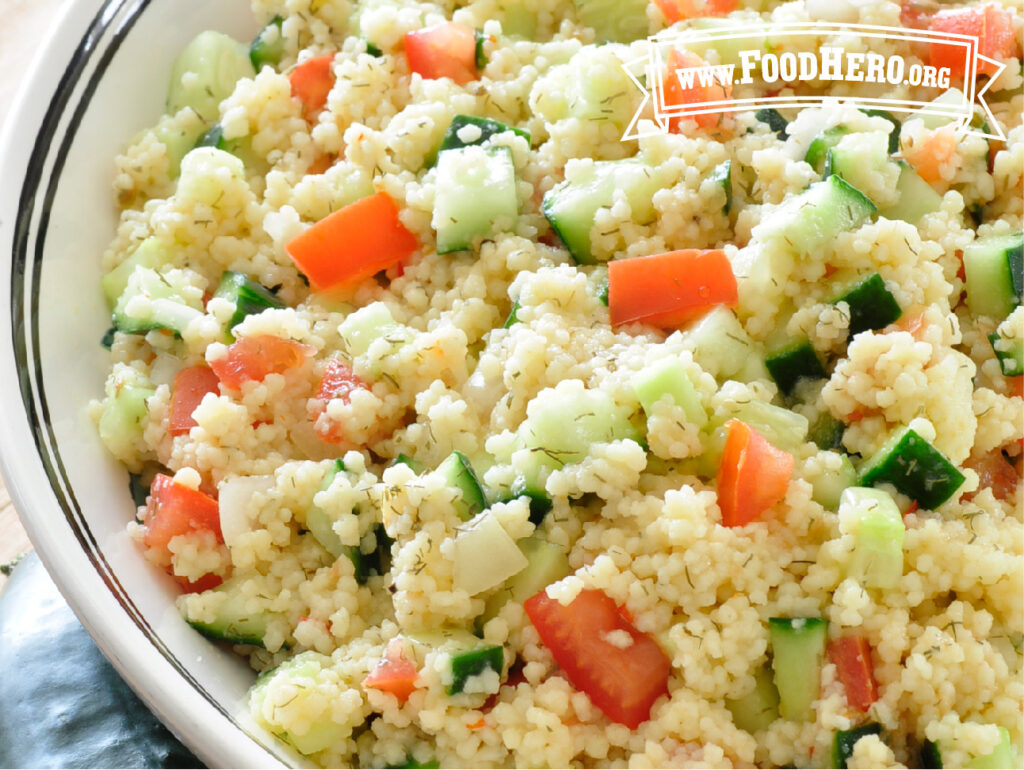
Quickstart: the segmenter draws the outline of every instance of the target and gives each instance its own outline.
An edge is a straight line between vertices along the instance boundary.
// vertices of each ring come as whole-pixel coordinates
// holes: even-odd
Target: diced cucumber
[[[776,134],[779,139],[785,141],[787,132],[788,121],[776,110],[772,108],[764,108],[756,111],[754,116],[758,121],[764,123]]]
[[[773,658],[772,663],[775,684],[778,690],[780,701],[779,708],[782,718],[793,721],[813,721],[814,715],[812,704],[819,696],[821,670],[828,626],[827,621],[821,618],[769,618],[769,629]]]
[[[897,190],[899,198],[895,204],[879,210],[879,214],[887,219],[905,221],[914,226],[926,215],[939,210],[943,198],[905,161],[899,160],[900,173],[897,183]]]
[[[888,151],[891,156],[899,151],[899,138],[901,127],[901,121],[889,112],[885,110],[877,109],[861,109],[860,111],[869,116],[877,117],[881,117],[890,122],[893,126],[888,136]]]
[[[378,301],[369,304],[349,314],[339,326],[338,330],[348,353],[353,357],[365,355],[375,341],[382,338],[386,339],[396,346],[404,345],[411,337],[408,329],[395,321],[387,305]]]
[[[1024,338],[1003,338],[998,331],[989,334],[988,338],[998,361],[1003,375],[1007,377],[1012,377],[1024,375]]]
[[[502,32],[506,36],[528,40],[532,40],[536,37],[537,25],[537,18],[535,12],[526,7],[526,3],[521,0],[501,0],[498,5],[502,24]]]
[[[504,651],[500,645],[491,645],[462,629],[443,628],[439,630],[416,632],[404,634],[408,639],[420,647],[420,654],[432,650],[448,654],[449,667],[444,676],[447,694],[454,695],[463,692],[469,678],[480,674],[490,669],[501,675],[504,665]]]
[[[484,47],[487,37],[481,29],[474,30],[475,36],[475,48],[474,55],[476,68],[481,71],[488,65],[488,59],[485,52]]]
[[[436,189],[432,225],[437,233],[437,251],[441,254],[470,248],[474,239],[512,230],[518,217],[518,198],[516,176],[511,151],[503,146],[486,149],[474,146],[444,151],[438,158]]]
[[[813,380],[826,378],[827,374],[816,353],[808,340],[804,339],[789,344],[766,355],[765,366],[783,394],[788,396],[792,394],[799,381],[803,379]]]
[[[185,604],[185,620],[194,628],[209,638],[234,644],[242,644],[262,646],[269,621],[279,614],[253,606],[254,598],[247,596],[241,589],[247,578],[241,577],[232,577],[207,592],[223,597],[217,606],[214,619],[210,621],[201,620],[189,614],[189,604]]]
[[[531,139],[530,133],[524,129],[510,126],[492,119],[462,114],[457,114],[453,118],[442,140],[438,152],[483,144],[493,136],[510,131],[522,137],[529,143]]]
[[[418,475],[420,474],[426,469],[423,463],[402,453],[401,453],[390,463],[393,465],[404,464],[414,471]]]
[[[812,184],[808,189],[784,203],[768,217],[767,223],[757,226],[755,235],[761,238],[772,238],[784,241],[793,252],[807,256],[815,255],[840,233],[856,228],[876,212],[876,207],[872,201],[836,173],[822,181]]]
[[[223,273],[214,297],[225,299],[232,302],[235,306],[235,311],[228,323],[228,328],[232,329],[248,316],[258,314],[269,308],[283,308],[284,304],[270,290],[255,282],[242,273],[228,270]]]
[[[331,671],[331,659],[314,651],[305,651],[262,673],[249,691],[249,710],[255,720],[304,755],[310,755],[324,750],[345,739],[350,735],[351,727],[334,721],[332,717],[332,700],[327,694],[337,686],[333,678],[326,673]],[[300,713],[309,727],[300,734],[293,730],[286,730],[274,720],[277,708],[265,708],[265,701],[273,690],[287,691],[289,713]]]
[[[779,716],[779,694],[774,683],[771,669],[767,666],[761,666],[755,674],[755,686],[752,691],[737,699],[725,699],[725,704],[732,715],[734,724],[740,729],[752,734],[767,729]]]
[[[256,36],[252,41],[249,48],[249,57],[255,71],[259,72],[265,64],[276,68],[284,53],[284,40],[282,32],[283,18],[277,14]]]
[[[609,283],[607,275],[605,275],[599,284],[598,294],[598,298],[605,307],[608,307],[609,298]],[[724,308],[724,306],[716,306],[719,308]]]
[[[484,511],[460,528],[454,544],[454,568],[453,583],[455,588],[466,591],[471,597],[494,588],[526,568],[528,560],[491,511]]]
[[[921,745],[919,763],[919,767],[930,770],[942,770],[944,766],[942,760],[941,751],[937,743],[926,738]]]
[[[689,421],[699,428],[704,427],[708,421],[706,411],[682,361],[675,357],[666,357],[644,368],[631,378],[630,382],[645,412],[649,415],[653,407],[663,396],[668,395],[672,403],[683,408]]]
[[[573,0],[577,15],[581,23],[594,29],[597,43],[608,41],[626,43],[647,37],[649,27],[646,12],[647,4],[646,0]]]
[[[950,88],[917,111],[909,114],[906,120],[917,119],[922,120],[926,128],[934,130],[951,122],[957,118],[951,115],[938,114],[929,107],[948,109],[962,108],[965,103],[969,103],[961,90],[956,88]]]
[[[435,770],[440,767],[439,761],[435,759],[422,762],[418,762],[411,754],[406,757],[405,763],[398,765],[391,765],[385,766],[390,770]]]
[[[238,80],[253,77],[255,73],[247,47],[223,33],[208,30],[200,33],[183,49],[173,63],[168,93],[167,110],[172,116],[185,107],[190,107],[208,124],[214,124],[219,116],[219,106],[222,100],[231,94]]]
[[[860,469],[860,485],[869,486],[879,483],[890,483],[900,492],[917,501],[922,508],[933,510],[953,496],[965,480],[964,475],[942,454],[912,429],[906,428],[896,432],[873,456],[863,463]]]
[[[100,342],[101,346],[106,350],[110,351],[114,342],[116,331],[115,327],[110,327],[104,334]]]
[[[1005,727],[999,726],[1000,741],[992,752],[986,755],[975,757],[966,763],[965,767],[974,770],[984,770],[1000,768],[1011,768],[1019,766],[1016,752],[1012,744],[1009,732]]]
[[[849,133],[849,128],[843,125],[838,125],[825,130],[814,139],[809,146],[804,159],[819,175],[824,173],[828,151],[837,144],[842,137]]]
[[[503,324],[503,328],[507,329],[519,322],[517,311],[521,308],[519,300],[514,301],[508,316]]]
[[[723,206],[723,213],[727,214],[731,211],[733,197],[731,173],[731,160],[727,160],[718,165],[712,170],[710,178],[721,186],[725,194],[725,202]]]
[[[905,528],[901,512],[891,496],[880,490],[862,487],[850,487],[842,493],[838,512],[841,531],[853,535],[855,543],[847,574],[869,588],[889,589],[897,587],[903,573],[903,544]]]
[[[531,469],[533,476],[525,479],[526,485],[536,485],[541,468],[556,470],[568,464],[579,462],[588,456],[593,444],[623,439],[639,440],[641,436],[630,420],[632,410],[618,404],[604,391],[584,389],[579,381],[565,380],[556,388],[543,389],[527,406],[527,418],[517,430],[519,447],[530,451],[533,461]]]
[[[847,768],[849,760],[853,754],[855,744],[862,738],[869,735],[881,735],[882,729],[880,723],[872,723],[847,730],[839,730],[835,733],[832,750],[832,768]]]
[[[764,366],[761,351],[748,335],[731,309],[719,305],[686,328],[682,333],[686,345],[692,352],[694,359],[703,369],[721,382],[727,379],[735,379],[746,382],[756,379],[767,379],[768,373]]]
[[[530,507],[529,520],[536,526],[540,525],[553,506],[553,502],[544,490],[530,484],[522,477],[518,477],[512,484],[508,494],[500,496],[501,502],[508,502],[524,496],[528,498]]]
[[[312,501],[305,511],[305,524],[316,541],[330,554],[336,558],[345,555],[353,564],[355,578],[359,584],[365,584],[368,576],[367,566],[364,561],[359,545],[343,545],[339,537],[333,528],[334,518]],[[329,488],[337,474],[346,470],[342,459],[337,459],[334,464],[328,471],[318,491],[323,491]]]
[[[141,266],[158,270],[171,262],[173,257],[171,249],[167,247],[163,241],[156,237],[150,236],[142,241],[124,261],[103,276],[100,282],[108,305],[112,310],[127,286],[129,279],[137,267]]]
[[[113,325],[120,332],[128,334],[142,334],[155,329],[167,329],[180,335],[190,322],[203,314],[200,309],[190,306],[175,287],[153,269],[140,266],[136,266],[116,304],[112,316]]]
[[[990,236],[976,240],[963,249],[963,259],[966,281],[967,305],[973,315],[1001,319],[1006,318],[1021,302],[1024,288],[1024,233],[1018,232],[1008,235]]]
[[[876,272],[863,279],[848,289],[832,303],[844,301],[848,304],[850,312],[849,333],[851,337],[865,330],[875,330],[883,328],[899,319],[902,314],[902,310],[892,293],[887,289],[881,276]]]
[[[964,768],[980,769],[1013,768],[1019,766],[1017,754],[1011,740],[1009,732],[1006,728],[999,726],[1000,741],[990,754],[973,757],[964,764]],[[926,739],[921,746],[919,762],[920,767],[940,770],[945,767],[943,759],[943,748],[939,743]]]
[[[134,457],[137,444],[141,441],[148,412],[147,399],[155,395],[155,387],[134,369],[126,366],[113,371],[106,383],[106,397],[103,403],[103,410],[98,423],[98,432],[101,440],[115,457],[122,459]]]
[[[807,439],[809,424],[807,418],[797,412],[762,401],[752,399],[737,403],[728,404],[723,415],[717,415],[713,423],[715,427],[723,425],[730,419],[739,419],[752,427],[770,443],[779,448],[792,452],[799,450]]]
[[[895,167],[895,162],[890,159],[888,149],[888,139],[884,134],[859,132],[848,134],[840,138],[836,145],[827,150],[824,175],[836,174],[857,190],[871,189],[870,185],[876,177],[898,179],[899,174]]]
[[[383,52],[381,48],[373,43],[369,41],[364,41],[365,43],[366,53],[374,57],[379,58],[383,56]]]
[[[571,571],[567,555],[562,547],[549,542],[537,535],[517,541],[517,545],[527,560],[527,566],[518,573],[507,580],[501,589],[491,596],[486,603],[484,612],[480,619],[481,626],[497,615],[508,602],[524,602],[551,584],[569,575]]]
[[[440,474],[448,486],[458,491],[460,496],[452,503],[460,518],[468,521],[482,511],[487,505],[485,495],[481,484],[466,455],[460,451],[454,450],[438,467],[436,472]]]
[[[653,195],[661,186],[660,175],[649,165],[633,160],[595,162],[587,171],[570,180],[560,183],[544,195],[542,206],[543,212],[578,264],[593,264],[597,261],[592,252],[590,232],[598,209],[612,206],[615,190],[622,190],[631,208],[633,221],[644,224],[654,218]]]
[[[857,483],[858,478],[855,468],[847,455],[842,455],[840,467],[834,471],[830,470],[815,477],[812,484],[812,499],[828,510],[834,511],[838,510],[843,491]]]
[[[204,132],[206,124],[196,111],[189,110],[175,115],[162,117],[153,131],[158,141],[164,145],[168,161],[168,177],[174,180],[180,173],[181,160],[195,147],[196,142]]]
[[[707,50],[716,50],[721,64],[731,64],[739,66],[742,62],[741,55],[742,51],[765,50],[766,38],[764,32],[757,32],[747,27],[746,34],[736,35],[737,26],[727,18],[696,16],[686,20],[687,25],[694,29],[704,30],[713,33],[702,39],[687,40],[686,48],[707,60]],[[720,30],[723,34],[716,34]]]
[[[845,430],[845,425],[834,417],[829,412],[825,411],[820,413],[810,426],[808,437],[821,450],[841,450],[843,446],[842,441]]]

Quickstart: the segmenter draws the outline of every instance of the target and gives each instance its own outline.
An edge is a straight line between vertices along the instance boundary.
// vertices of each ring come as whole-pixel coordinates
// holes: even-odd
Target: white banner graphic
[[[841,101],[862,108],[945,117],[952,121],[958,134],[970,133],[994,139],[1006,138],[982,97],[1006,66],[980,53],[977,36],[869,25],[810,22],[764,25],[733,25],[723,20],[705,20],[703,29],[667,30],[648,39],[648,55],[623,65],[644,98],[622,138],[627,139],[668,132],[671,121],[695,116],[772,108],[778,109],[814,106]],[[779,89],[806,81],[826,86],[828,81],[934,88],[934,97],[925,101],[844,94],[794,95],[768,94],[750,98],[732,99],[728,93],[734,84],[745,85],[759,81]],[[957,59],[962,52],[963,90],[950,89],[950,68],[925,65],[894,54],[886,56],[870,51],[871,39],[895,41],[930,46],[950,46]],[[717,50],[721,64],[678,67],[669,76],[667,60],[673,50],[699,54],[710,49]],[[775,52],[769,41],[773,39],[829,36],[830,42],[821,44],[817,51]],[[982,61],[995,68],[987,82],[978,90],[975,79]],[[970,126],[976,103],[983,109],[988,129]],[[859,51],[845,51],[843,41],[857,39]],[[678,79],[679,88],[666,87],[666,76]],[[655,123],[639,127],[645,112]]]

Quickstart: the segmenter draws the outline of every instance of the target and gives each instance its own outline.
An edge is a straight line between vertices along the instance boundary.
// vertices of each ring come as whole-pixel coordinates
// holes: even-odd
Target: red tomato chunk
[[[159,473],[152,482],[145,521],[143,542],[147,549],[157,552],[161,562],[170,564],[169,542],[173,537],[203,530],[212,531],[219,542],[223,542],[217,501],[201,492],[177,483],[171,477]]]
[[[339,359],[333,359],[328,364],[315,397],[322,402],[318,417],[326,412],[327,403],[336,398],[348,403],[352,392],[357,389],[367,389],[367,384],[353,372],[349,366]],[[340,443],[343,439],[336,425],[326,420],[317,419],[316,432],[323,441],[330,443]]]
[[[476,67],[476,42],[475,31],[469,26],[452,22],[446,22],[435,26],[410,32],[405,35],[405,50],[410,70],[427,79],[450,78],[461,86],[478,78],[479,74]]]
[[[599,590],[584,590],[566,607],[542,590],[523,605],[532,623],[573,686],[587,694],[595,705],[610,719],[633,729],[648,719],[654,702],[667,693],[671,662],[655,640],[637,629],[625,619],[612,599]],[[629,636],[629,644],[621,647],[608,640],[610,632],[624,632]]]
[[[268,375],[272,373],[282,374],[301,365],[307,358],[316,352],[312,347],[293,341],[270,335],[243,338],[228,346],[226,356],[209,363],[221,384],[229,388],[238,390],[246,381],[261,381]]]
[[[169,433],[173,436],[186,434],[197,424],[192,415],[207,393],[219,394],[219,378],[209,366],[200,365],[185,368],[178,372],[173,383],[171,402],[169,412]]]
[[[877,687],[873,674],[870,645],[864,637],[845,637],[830,642],[828,646],[828,656],[832,663],[836,665],[839,678],[844,687],[848,703],[854,708],[862,712],[867,712],[870,707],[878,698]]]

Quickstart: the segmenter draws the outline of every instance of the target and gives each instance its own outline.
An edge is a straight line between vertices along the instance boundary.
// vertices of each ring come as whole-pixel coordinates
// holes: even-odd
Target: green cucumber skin
[[[451,655],[451,662],[453,681],[445,691],[451,696],[462,692],[469,677],[478,675],[490,668],[500,674],[504,664],[504,655],[502,646],[488,646]]]
[[[974,316],[987,316],[999,320],[1005,318],[1021,303],[1024,292],[1024,232],[1007,235],[989,237],[977,240],[964,248],[963,260],[966,277],[967,305]]]
[[[1009,351],[1000,351],[996,346],[1001,339],[1000,335],[996,332],[993,332],[988,335],[988,339],[999,363],[1002,374],[1006,377],[1012,377],[1024,375],[1024,342],[1018,340],[1017,344]]]
[[[809,721],[814,718],[811,704],[819,695],[821,666],[823,661],[828,622],[822,618],[782,618],[774,617],[769,619],[769,629],[773,654],[772,664],[775,682],[780,696],[780,714],[784,719],[796,721]]]
[[[284,45],[281,33],[284,18],[277,14],[257,35],[250,44],[249,51],[249,57],[254,69],[258,73],[264,64],[276,68],[284,52]],[[273,43],[266,43],[263,39],[264,32],[272,27],[276,27],[278,31],[278,39]]]
[[[832,754],[832,768],[847,768],[849,760],[853,753],[855,744],[863,737],[870,735],[880,735],[882,731],[881,725],[875,722],[848,730],[840,730],[836,732],[833,743]]]
[[[866,115],[876,117],[881,117],[889,121],[893,126],[888,138],[888,151],[890,155],[897,153],[899,149],[899,136],[901,128],[901,121],[889,112],[884,110],[876,109],[861,109],[860,111]]]
[[[804,339],[774,352],[765,357],[765,365],[782,393],[788,396],[792,393],[800,379],[822,379],[827,377],[825,370],[809,342]]]
[[[786,137],[788,122],[777,110],[770,108],[756,110],[755,118],[759,121],[768,125],[769,129],[774,132],[779,139],[785,141]]]
[[[885,446],[873,457],[868,460],[861,472],[859,486],[872,486],[880,481],[890,483],[900,492],[917,501],[922,508],[932,510],[948,500],[965,481],[964,475],[939,452],[912,429],[908,429],[890,446]]]
[[[284,303],[275,296],[270,290],[248,278],[245,274],[233,271],[225,271],[222,277],[214,296],[232,301],[237,308],[228,323],[228,328],[232,329],[248,316],[257,314],[267,309],[279,309],[285,307]]]
[[[894,296],[888,291],[881,276],[876,272],[864,279],[844,293],[835,302],[846,301],[850,310],[849,335],[853,336],[863,331],[881,329],[901,318],[902,311]]]
[[[528,144],[532,140],[529,132],[523,129],[511,126],[492,119],[462,114],[457,114],[452,120],[442,140],[438,153],[452,149],[457,149],[467,146],[482,144],[493,136],[509,131],[524,138]],[[476,125],[481,131],[480,138],[472,142],[464,142],[458,136],[458,131],[468,125]]]
[[[486,508],[487,502],[482,486],[468,458],[460,450],[455,450],[438,468],[443,468],[447,482],[451,486],[457,488],[461,494],[461,500],[454,503],[461,519],[468,521]]]
[[[97,767],[200,768],[204,765],[168,731],[128,687],[93,642],[59,592],[35,553],[21,559],[0,595],[0,710],[0,767]]]
[[[727,160],[712,169],[711,179],[721,185],[725,193],[725,203],[722,209],[723,213],[729,214],[731,210],[733,199],[731,173],[731,160]]]
[[[935,742],[927,739],[921,744],[919,766],[927,770],[942,770],[944,766],[939,745]]]

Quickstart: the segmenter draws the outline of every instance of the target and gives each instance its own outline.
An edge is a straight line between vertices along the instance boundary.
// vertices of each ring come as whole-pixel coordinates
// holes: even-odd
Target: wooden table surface
[[[69,0],[0,0],[4,13],[4,23],[0,25],[0,134],[8,116],[22,76],[43,41],[55,18],[59,18],[63,7]],[[31,545],[20,523],[7,491],[0,479],[0,564],[6,563],[30,549]],[[0,438],[0,452],[12,451],[13,447],[5,446]],[[6,579],[0,573],[0,587]]]

